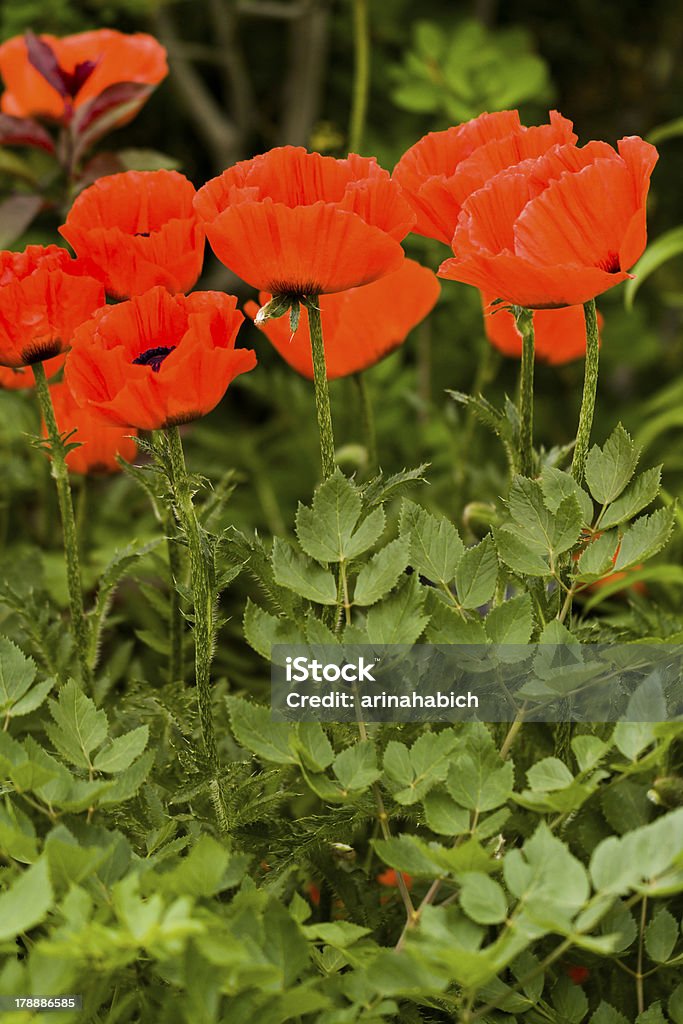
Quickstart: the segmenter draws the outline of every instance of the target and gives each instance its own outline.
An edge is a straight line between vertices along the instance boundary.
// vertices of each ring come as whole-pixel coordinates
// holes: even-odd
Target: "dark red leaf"
[[[65,99],[70,99],[68,84],[65,80],[65,76],[51,47],[31,31],[27,29],[25,36],[29,62],[56,91]]]
[[[18,118],[4,114],[0,114],[0,145],[26,145],[41,148],[50,153],[54,153],[55,148],[53,140],[46,130],[37,122],[31,119]]]
[[[120,82],[112,85],[77,110],[70,126],[74,137],[74,163],[78,160],[96,141],[115,128],[131,119],[142,106],[154,87],[147,84],[131,82]]]
[[[70,85],[70,96],[75,97],[80,90],[85,84],[100,62],[99,56],[97,59],[84,61],[77,64],[73,73],[69,75]]]
[[[0,248],[8,248],[23,234],[40,210],[43,204],[42,197],[34,195],[14,195],[0,202]]]

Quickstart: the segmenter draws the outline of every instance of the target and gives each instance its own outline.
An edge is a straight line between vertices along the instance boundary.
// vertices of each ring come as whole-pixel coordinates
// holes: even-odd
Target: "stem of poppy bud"
[[[589,446],[596,400],[599,366],[599,333],[595,300],[591,299],[584,304],[584,312],[586,328],[586,350],[583,392],[576,441],[571,469],[572,475],[579,484],[583,482],[585,467]]]
[[[519,413],[520,417],[519,440],[519,472],[525,476],[531,476],[533,472],[533,399],[535,347],[533,311],[524,307],[513,307],[517,328],[522,336],[522,351],[520,381]]]
[[[349,151],[355,153],[360,151],[364,131],[367,106],[370,70],[370,49],[369,40],[367,0],[353,0],[353,25],[355,65],[354,70],[353,97],[349,128]]]
[[[38,400],[50,445],[51,465],[51,474],[55,480],[62,524],[71,620],[83,686],[88,689],[93,681],[88,654],[88,627],[85,617],[76,525],[64,443],[57,424],[44,366],[40,362],[33,365],[33,370]]]
[[[179,430],[176,426],[166,429],[175,512],[189,545],[194,613],[195,675],[200,723],[205,752],[211,774],[210,793],[220,830],[228,832],[227,812],[219,776],[220,768],[213,716],[211,688],[211,665],[215,636],[215,599],[213,581],[215,570],[212,551],[199,523],[193,502]]]
[[[321,315],[317,296],[309,296],[305,303],[307,308],[314,375],[315,398],[320,440],[323,479],[329,478],[335,471],[336,466],[334,437],[332,424]]]

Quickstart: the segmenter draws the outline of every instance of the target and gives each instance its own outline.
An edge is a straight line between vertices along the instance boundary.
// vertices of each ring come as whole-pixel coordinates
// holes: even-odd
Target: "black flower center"
[[[146,350],[133,360],[133,364],[151,366],[153,371],[158,373],[161,365],[165,359],[177,346],[157,346],[159,347],[150,348]]]
[[[147,231],[140,231],[134,233],[135,237],[150,237],[151,232]]]

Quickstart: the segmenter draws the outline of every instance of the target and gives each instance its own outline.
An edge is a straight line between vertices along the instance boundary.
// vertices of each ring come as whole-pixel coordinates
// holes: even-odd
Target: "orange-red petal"
[[[330,295],[321,296],[320,301],[328,378],[333,379],[361,371],[373,365],[401,344],[412,329],[428,315],[438,299],[440,288],[434,273],[414,261],[407,259],[399,270],[369,285]],[[287,317],[267,320],[259,326],[283,358],[298,372],[309,379],[314,378],[308,327],[308,313],[304,307],[297,331],[292,335]],[[258,310],[257,304],[252,302],[245,305],[245,311],[254,318]],[[263,306],[272,296],[261,292],[260,302]]]

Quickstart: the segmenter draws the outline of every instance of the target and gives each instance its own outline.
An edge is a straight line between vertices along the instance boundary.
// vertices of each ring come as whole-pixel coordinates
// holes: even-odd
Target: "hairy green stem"
[[[584,304],[584,312],[586,328],[586,351],[583,392],[575,447],[571,471],[575,480],[581,484],[584,478],[586,458],[588,453],[595,407],[597,390],[599,367],[599,335],[595,300],[591,299]]]
[[[368,387],[364,374],[361,372],[354,375],[360,401],[367,455],[368,469],[373,470],[377,464],[377,442],[374,415]]]
[[[522,336],[522,348],[519,407],[520,421],[519,444],[519,472],[525,476],[531,476],[533,472],[533,398],[535,354],[534,339],[533,311],[522,307],[515,307],[515,316],[518,330]]]
[[[180,596],[177,585],[182,573],[182,560],[180,551],[176,542],[172,536],[173,524],[171,515],[167,513],[164,517],[164,526],[167,536],[167,551],[170,581],[170,611],[169,615],[170,637],[169,666],[169,678],[170,682],[182,680],[184,676],[183,618],[181,609]]]
[[[36,363],[33,367],[37,396],[50,445],[51,472],[56,484],[62,527],[66,562],[71,621],[83,685],[88,689],[93,681],[88,654],[88,627],[85,617],[76,526],[64,444],[57,424],[43,363]]]
[[[306,304],[307,308],[314,375],[315,398],[320,440],[323,479],[329,478],[335,472],[335,449],[330,404],[321,315],[317,296],[311,296]]]
[[[205,752],[212,776],[210,794],[221,831],[227,831],[227,815],[219,778],[220,768],[213,717],[211,687],[211,666],[215,633],[215,605],[213,581],[213,557],[204,537],[194,508],[179,429],[174,426],[166,430],[176,514],[189,545],[194,613],[195,675],[200,723]]]
[[[362,142],[364,131],[367,107],[370,71],[370,49],[367,0],[353,0],[353,22],[354,56],[355,63],[354,70],[353,97],[349,128],[349,151],[355,153],[359,152]]]

